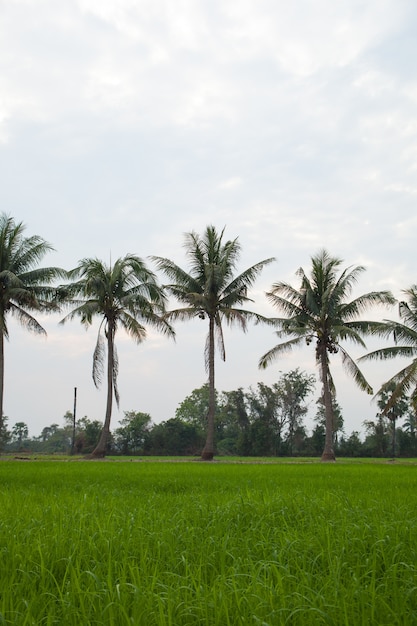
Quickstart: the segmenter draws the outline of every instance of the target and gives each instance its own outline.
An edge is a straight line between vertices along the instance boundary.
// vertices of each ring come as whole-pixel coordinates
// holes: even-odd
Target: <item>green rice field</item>
[[[285,463],[118,462],[109,460],[104,462],[0,461],[0,625],[55,625],[232,626],[329,625],[336,626],[417,625],[417,463],[348,463],[322,464],[313,462]]]

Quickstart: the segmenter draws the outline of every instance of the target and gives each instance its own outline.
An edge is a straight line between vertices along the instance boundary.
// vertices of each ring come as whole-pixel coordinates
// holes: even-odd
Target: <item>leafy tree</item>
[[[295,347],[315,342],[315,352],[316,362],[320,370],[326,418],[325,440],[322,461],[335,461],[333,441],[333,427],[334,423],[333,408],[334,385],[330,370],[330,354],[341,353],[343,365],[361,389],[372,394],[372,388],[355,362],[342,345],[342,341],[349,340],[355,344],[365,347],[363,336],[380,329],[378,322],[362,321],[358,319],[365,309],[376,304],[392,304],[396,301],[390,292],[384,291],[367,293],[350,301],[346,299],[350,294],[359,276],[365,270],[361,265],[338,272],[342,261],[329,255],[327,251],[323,250],[312,257],[312,266],[310,276],[301,268],[296,272],[301,281],[298,290],[285,282],[275,283],[267,295],[270,302],[288,316],[275,319],[278,338],[291,337],[288,341],[281,342],[260,358],[260,367],[265,367],[277,357]]]
[[[42,432],[42,438],[43,440],[47,440],[54,436],[59,430],[60,429],[59,424],[54,423],[49,426],[50,427],[45,427]]]
[[[333,439],[333,444],[336,445],[339,433],[343,433],[344,421],[341,408],[333,395],[332,401],[333,417],[332,435]],[[314,419],[319,423],[325,427],[326,425],[326,420],[325,407],[323,397],[322,395],[316,402],[317,406],[317,411]]]
[[[389,385],[392,389],[392,393],[384,408],[384,415],[388,413],[397,400],[404,394],[411,392],[411,402],[417,411],[417,284],[403,291],[407,299],[399,302],[399,309],[400,321],[385,320],[376,328],[376,332],[381,336],[388,338],[393,338],[395,345],[373,351],[363,356],[360,360],[387,360],[399,357],[412,358],[411,362],[393,376],[381,388],[380,392]]]
[[[295,434],[302,425],[302,419],[307,412],[308,408],[304,401],[313,390],[315,383],[315,376],[306,374],[297,368],[286,373],[282,373],[278,381],[271,386],[259,382],[256,390],[252,390],[248,395],[248,399],[252,423],[251,432],[251,441],[256,454],[269,455],[282,455],[282,445],[283,441],[286,440],[286,453],[292,454]]]
[[[23,446],[23,441],[28,438],[29,431],[26,423],[22,422],[17,422],[13,427],[11,433],[12,441],[16,442],[19,450],[21,450]]]
[[[416,439],[417,427],[417,417],[413,410],[411,409],[410,409],[407,414],[404,421],[403,426],[405,432],[415,439]]]
[[[115,446],[123,455],[143,453],[146,435],[149,431],[151,423],[151,416],[147,413],[131,411],[125,411],[124,418],[120,421],[121,426],[115,430],[114,439]]]
[[[340,442],[339,448],[341,456],[352,457],[356,457],[361,456],[362,452],[362,442],[359,436],[359,431],[352,431],[351,435],[346,439],[342,435]]]
[[[209,385],[206,383],[199,388],[193,390],[190,395],[185,398],[176,409],[175,417],[182,421],[194,425],[203,435],[207,430],[207,415],[209,407]],[[215,438],[220,444],[220,440],[224,438],[237,437],[239,428],[236,422],[236,416],[234,415],[229,395],[235,392],[221,392],[221,395],[215,390]]]
[[[305,403],[307,396],[314,391],[316,379],[314,375],[309,375],[297,368],[286,373],[282,373],[277,385],[277,392],[279,393],[281,405],[281,411],[288,428],[287,442],[289,455],[293,454],[293,443],[297,432],[302,426],[302,419],[307,413],[308,407]]]
[[[56,279],[61,278],[65,275],[64,271],[55,267],[40,268],[39,264],[47,253],[53,250],[52,246],[39,236],[24,237],[25,227],[22,222],[16,223],[13,218],[3,213],[0,216],[0,432],[2,431],[4,387],[4,340],[9,338],[8,319],[9,315],[13,316],[24,328],[35,333],[46,335],[46,331],[31,313],[39,313],[50,312],[57,309],[56,297],[56,291],[51,285]]]
[[[250,455],[250,424],[248,412],[248,397],[242,388],[237,388],[239,389],[220,393],[220,407],[221,435],[222,439],[219,440],[218,445],[219,452],[223,454],[237,454],[245,456]]]
[[[49,440],[56,434],[59,429],[59,425],[57,424],[52,424],[49,426],[47,426],[43,428],[41,434],[39,438],[41,442],[45,442]]]
[[[323,425],[318,423],[314,428],[311,436],[306,443],[307,443],[307,446],[309,454],[315,456],[319,455],[323,448],[325,444],[326,434],[326,429]]]
[[[205,350],[205,362],[208,372],[209,394],[209,405],[207,415],[207,431],[206,442],[202,452],[202,460],[212,460],[214,455],[215,411],[215,341],[216,337],[222,359],[225,360],[225,349],[222,325],[224,319],[229,325],[237,324],[246,332],[248,320],[259,322],[268,320],[253,312],[239,307],[251,301],[247,294],[249,289],[264,267],[272,262],[272,258],[261,261],[235,277],[234,273],[240,256],[241,248],[237,238],[223,242],[224,229],[219,233],[214,226],[208,226],[202,236],[194,232],[186,233],[185,238],[185,250],[190,263],[189,273],[167,258],[153,257],[159,269],[163,271],[172,282],[166,288],[185,307],[170,311],[169,320],[208,319],[209,327]]]
[[[68,409],[63,417],[64,424],[62,428],[57,424],[52,424],[43,429],[39,438],[41,445],[40,449],[44,452],[62,452],[74,454],[74,452],[81,453],[91,452],[95,446],[97,442],[102,429],[102,424],[97,421],[95,423],[96,427],[93,431],[92,436],[92,441],[88,440],[87,431],[91,422],[86,416],[75,421],[75,431],[74,428],[74,420],[73,413]],[[39,449],[38,444],[34,448]]]
[[[377,415],[377,420],[366,420],[362,423],[364,424],[367,436],[364,443],[364,448],[367,452],[369,454],[373,456],[383,457],[387,455],[389,444],[389,433],[388,431],[387,418],[381,413]]]
[[[298,455],[298,456],[306,454],[306,447],[307,433],[304,424],[299,424],[295,429],[292,436],[291,440],[287,439],[288,447],[287,445],[288,454],[291,456]]]
[[[75,451],[75,444],[77,428],[76,419],[76,415],[69,410],[65,413],[64,418],[65,428],[68,433],[70,433],[71,444],[70,449],[70,454],[73,455]]]
[[[237,388],[239,389],[226,392],[222,392],[222,411],[227,417],[229,422],[235,422],[239,428],[239,429],[244,430],[248,428],[250,424],[249,420],[247,403],[248,403],[247,395],[242,388]]]
[[[67,420],[68,412],[64,415],[64,426],[61,428],[57,422],[43,428],[40,436],[32,438],[27,444],[33,452],[54,453],[69,453],[71,446],[71,440],[72,430]]]
[[[256,419],[251,423],[249,440],[250,442],[250,455],[255,456],[275,456],[277,453],[276,438],[276,433],[274,433],[272,424],[268,421],[264,419]]]
[[[7,425],[8,417],[3,415],[3,419],[0,428],[0,452],[6,446],[11,438],[11,433],[8,428]]]
[[[416,440],[415,436],[409,432],[404,428],[396,428],[396,448],[398,451],[398,455],[411,457],[415,457],[417,453],[417,449]],[[405,425],[403,422],[403,426]]]
[[[64,323],[78,316],[83,325],[89,327],[95,317],[101,318],[93,360],[93,369],[92,374],[94,383],[98,388],[102,380],[106,347],[107,351],[107,398],[105,418],[99,441],[92,453],[93,457],[105,457],[110,430],[113,396],[119,406],[119,394],[117,385],[118,363],[115,341],[116,332],[120,327],[139,344],[147,337],[145,323],[170,336],[174,336],[173,330],[164,317],[166,300],[165,295],[154,274],[138,256],[127,255],[109,266],[94,258],[83,259],[76,268],[69,272],[69,277],[72,282],[62,288],[62,292],[68,303],[76,307],[60,323]]]
[[[77,421],[77,428],[75,442],[75,450],[79,453],[88,454],[93,451],[101,434],[103,424],[98,420],[92,420],[85,416]],[[109,436],[106,447],[106,454],[111,446],[111,436]]]
[[[281,451],[281,447],[282,431],[287,417],[282,413],[281,400],[276,384],[271,387],[259,381],[256,390],[251,389],[248,395],[250,418],[252,423],[251,430],[251,442],[254,456],[272,456],[279,455]]]
[[[145,446],[145,453],[151,455],[177,455],[181,456],[186,455],[195,455],[197,450],[201,449],[203,438],[199,429],[193,424],[184,422],[178,418],[174,418],[153,426],[146,437]]]
[[[205,433],[207,426],[207,416],[209,405],[209,385],[207,383],[199,388],[193,390],[190,395],[185,398],[176,409],[174,417],[193,425]],[[218,401],[218,394],[215,389],[215,402],[217,407]]]

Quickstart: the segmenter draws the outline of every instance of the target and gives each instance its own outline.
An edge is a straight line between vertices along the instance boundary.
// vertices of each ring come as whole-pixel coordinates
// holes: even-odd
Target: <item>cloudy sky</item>
[[[27,224],[27,235],[39,234],[57,249],[44,262],[70,269],[83,257],[97,257],[106,261],[130,253],[165,256],[184,266],[183,233],[214,224],[231,238],[238,236],[242,246],[241,269],[272,255],[277,261],[265,270],[252,293],[257,311],[273,316],[264,294],[274,281],[283,280],[298,284],[294,273],[301,266],[308,270],[310,256],[324,247],[350,265],[366,265],[358,291],[391,289],[396,296],[417,280],[415,271],[417,140],[417,4],[411,0],[129,0],[0,0],[0,210]],[[32,436],[53,422],[61,424],[65,411],[72,410],[74,386],[78,389],[77,415],[103,419],[106,390],[96,391],[91,379],[91,364],[97,326],[86,332],[77,322],[58,327],[59,317],[42,319],[49,338],[33,337],[12,322],[6,352],[5,410],[10,425],[25,420]],[[141,347],[119,336],[121,408],[114,412],[114,424],[130,409],[149,412],[155,422],[171,418],[186,395],[206,381],[203,356],[206,326],[200,321],[177,326],[176,343],[151,333]],[[220,391],[275,381],[281,372],[297,367],[315,372],[313,350],[299,350],[262,372],[257,369],[258,358],[276,343],[271,329],[253,327],[246,336],[237,329],[226,331],[227,362],[217,364],[217,386]],[[334,374],[348,434],[376,414],[376,406],[348,380],[335,357]],[[366,364],[363,369],[375,390],[399,364]],[[396,317],[396,310],[371,313],[375,317]]]

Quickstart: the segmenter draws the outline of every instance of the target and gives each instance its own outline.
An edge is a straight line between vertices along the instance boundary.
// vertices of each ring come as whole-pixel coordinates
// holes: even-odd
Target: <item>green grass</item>
[[[36,462],[0,462],[0,624],[27,625],[112,625],[177,626],[214,625],[218,626],[275,625],[393,626],[417,624],[417,468],[410,464],[319,463],[279,464],[120,462]]]

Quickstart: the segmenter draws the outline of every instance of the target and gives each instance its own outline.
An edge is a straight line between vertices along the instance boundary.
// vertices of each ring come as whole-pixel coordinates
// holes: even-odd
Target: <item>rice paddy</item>
[[[235,464],[187,462],[178,463],[78,462],[0,462],[0,624],[29,626],[54,625],[233,626],[311,626],[412,625],[417,623],[417,467],[411,463],[335,464]]]

